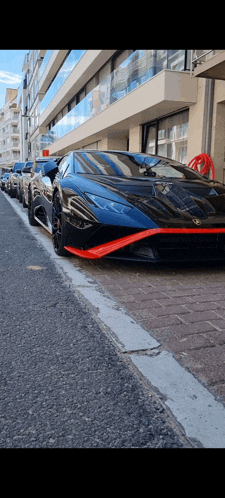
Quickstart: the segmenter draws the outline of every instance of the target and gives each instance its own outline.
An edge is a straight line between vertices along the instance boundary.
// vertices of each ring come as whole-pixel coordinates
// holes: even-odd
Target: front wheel
[[[52,214],[52,236],[53,246],[55,251],[57,255],[62,256],[68,256],[69,253],[64,248],[65,245],[67,245],[66,236],[66,227],[65,220],[63,215],[60,197],[59,192],[56,192],[53,199]]]
[[[19,189],[18,198],[20,203],[22,203],[22,194],[21,189]]]

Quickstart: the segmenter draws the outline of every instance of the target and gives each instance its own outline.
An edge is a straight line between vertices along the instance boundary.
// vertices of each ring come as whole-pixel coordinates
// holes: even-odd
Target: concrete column
[[[129,151],[136,152],[141,152],[142,146],[142,126],[140,125],[137,126],[129,129]]]
[[[189,118],[188,137],[187,164],[197,155],[203,152],[202,149],[203,122],[204,120],[205,95],[205,90],[206,80],[203,78],[198,78],[198,88],[197,103],[189,107]]]
[[[123,136],[119,137],[108,137],[104,139],[99,142],[98,147],[99,150],[122,150],[126,151],[127,149],[127,138]]]
[[[225,180],[224,176],[225,168],[225,103],[220,102],[215,104],[214,109],[214,114],[212,134],[211,156],[214,164],[215,170],[215,179],[219,181],[224,182]]]

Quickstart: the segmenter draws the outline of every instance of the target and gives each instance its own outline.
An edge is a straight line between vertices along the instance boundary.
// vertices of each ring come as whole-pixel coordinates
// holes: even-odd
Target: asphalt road
[[[0,191],[0,352],[1,425],[0,448],[170,448],[191,447],[190,443],[177,429],[172,419],[154,396],[149,397],[149,392],[144,384],[99,325],[92,314],[70,289],[47,253],[23,223]]]

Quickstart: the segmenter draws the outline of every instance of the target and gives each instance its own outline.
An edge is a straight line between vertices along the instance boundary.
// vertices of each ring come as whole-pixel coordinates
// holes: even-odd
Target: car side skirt
[[[153,229],[149,229],[124,237],[115,240],[110,242],[105,243],[87,250],[78,249],[70,246],[65,246],[65,249],[69,252],[77,256],[88,259],[99,259],[111,253],[131,244],[140,240],[154,235],[159,233],[170,234],[174,233],[181,234],[185,234],[212,233],[225,233],[225,228],[155,228]]]

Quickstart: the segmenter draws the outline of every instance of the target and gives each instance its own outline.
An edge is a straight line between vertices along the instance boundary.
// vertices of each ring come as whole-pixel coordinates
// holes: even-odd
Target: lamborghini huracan
[[[41,224],[52,234],[53,245],[56,254],[63,256],[73,254],[79,257],[92,259],[103,258],[112,258],[151,262],[164,261],[225,260],[225,186],[220,182],[209,179],[181,163],[167,158],[149,154],[119,151],[104,151],[83,149],[70,152],[56,162],[50,159],[42,167],[38,174],[30,180],[28,191],[28,216],[31,225]]]

